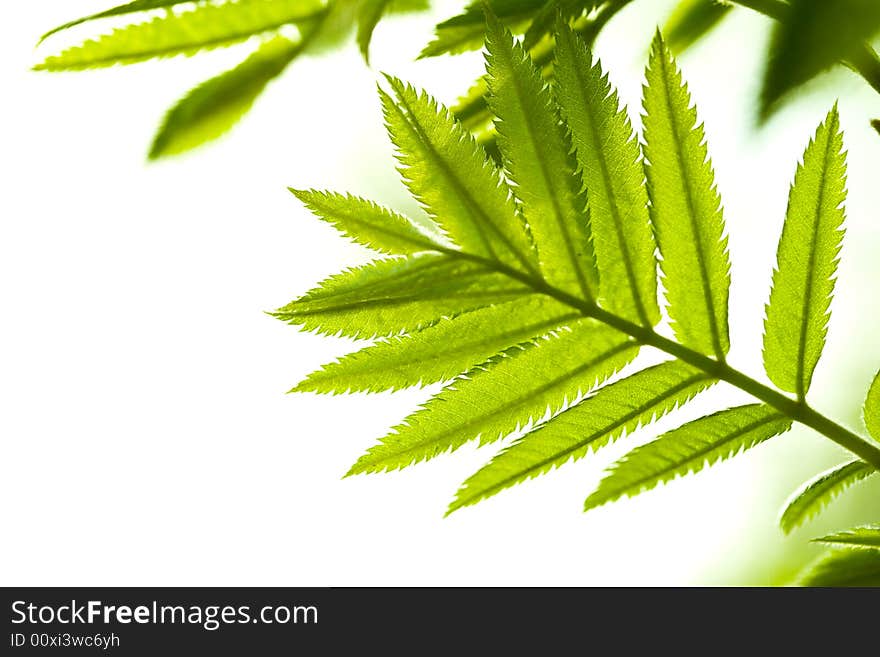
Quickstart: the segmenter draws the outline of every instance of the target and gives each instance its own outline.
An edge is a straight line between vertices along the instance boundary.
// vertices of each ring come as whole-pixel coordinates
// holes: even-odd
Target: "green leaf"
[[[790,193],[786,218],[777,254],[777,266],[773,276],[773,285],[766,313],[764,344],[764,365],[769,378],[780,388],[804,398],[810,386],[812,376],[824,346],[840,248],[843,236],[846,164],[836,105],[821,125],[806,150],[802,163],[798,167]]]
[[[548,412],[552,415],[581,394],[585,394],[633,359],[639,346],[626,337],[591,320],[584,319],[570,324],[570,329],[514,348],[469,371],[466,375],[455,380],[397,427],[357,461],[348,474],[368,473],[399,469],[456,449],[467,442],[479,438],[481,445],[496,441],[522,428],[530,422],[539,423]]]
[[[197,86],[168,111],[154,140],[149,154],[150,160],[187,151],[219,137],[232,128],[250,108],[269,82],[281,74],[301,51],[302,44],[279,36],[263,43],[260,48],[237,66]]]
[[[875,439],[880,440],[880,374],[879,372],[873,381],[868,393],[864,406],[863,415],[865,425],[869,432]]]
[[[785,533],[789,533],[810,519],[818,515],[832,500],[849,487],[877,472],[872,466],[860,460],[854,460],[836,467],[824,472],[802,485],[798,490],[794,492],[785,505],[779,521],[780,526]]]
[[[289,190],[317,216],[334,226],[337,230],[350,239],[378,252],[391,255],[404,255],[447,248],[440,235],[432,235],[424,231],[408,218],[378,205],[371,201],[347,195],[312,190],[306,191],[291,189]]]
[[[435,38],[424,48],[419,57],[424,58],[447,54],[454,54],[479,49],[483,46],[486,34],[486,8],[506,24],[521,31],[529,18],[540,11],[546,0],[481,0],[468,6],[463,13],[446,20],[437,25],[435,29]]]
[[[393,335],[425,327],[444,317],[533,294],[532,289],[480,264],[444,255],[424,254],[416,256],[383,260],[345,271],[326,280],[302,297],[272,313],[279,320],[327,335],[342,335],[355,338],[368,338]]]
[[[472,137],[453,117],[449,111],[435,100],[394,78],[388,79],[400,102],[396,104],[388,94],[380,92],[390,136],[398,150],[401,172],[410,191],[423,205],[428,213],[456,244],[469,253],[500,261],[527,271],[533,271],[536,258],[525,224],[517,212],[511,191],[498,171]]]
[[[651,205],[651,217],[662,258],[660,262],[672,325],[676,336],[681,343],[703,353],[723,359],[729,349],[728,320],[728,296],[730,281],[730,268],[721,207],[707,150],[703,126],[697,124],[697,113],[677,65],[658,34],[653,43],[644,94],[644,131],[647,181]]]
[[[495,123],[502,159],[536,244],[542,273],[549,283],[572,294],[589,299],[594,298],[598,284],[590,238],[586,199],[581,193],[582,184],[570,153],[571,149],[557,113],[553,99],[538,70],[523,49],[494,17],[490,17],[487,35],[487,73],[490,92],[488,100],[496,119]]]
[[[399,389],[449,380],[517,344],[534,339],[581,317],[574,309],[544,296],[528,296],[517,300],[471,311],[446,319],[410,335],[393,337],[343,357],[313,373],[292,391],[297,392],[309,391],[325,393],[374,392]]]
[[[801,585],[811,587],[880,587],[880,550],[868,550],[846,549],[831,551],[814,564],[802,578]]]
[[[193,0],[137,0],[118,6],[65,23],[43,34],[38,42],[40,42],[57,33],[90,21],[141,12],[159,8],[169,8],[176,5],[185,4]]]
[[[524,47],[531,48],[552,31],[557,20],[561,18],[570,22],[575,17],[590,13],[603,4],[603,0],[546,0],[542,8],[535,15],[524,37],[523,42]]]
[[[728,409],[691,422],[631,451],[615,464],[594,493],[586,500],[585,510],[597,507],[626,495],[631,497],[677,477],[699,472],[706,466],[731,457],[786,431],[791,427],[793,421],[772,408],[759,404],[755,404]]]
[[[618,382],[605,386],[591,396],[530,432],[501,452],[488,464],[464,482],[448,511],[474,504],[516,484],[543,474],[570,461],[579,459],[626,434],[652,422],[690,400],[715,382],[705,373],[678,361],[672,361],[646,369]]]
[[[593,64],[591,54],[586,45],[568,26],[560,25],[557,33],[555,70],[558,96],[564,118],[570,128],[588,192],[593,243],[598,265],[603,301],[608,310],[651,327],[660,319],[657,302],[655,246],[649,220],[643,169],[640,160],[640,151],[626,113],[619,108],[618,99],[599,63]]]
[[[463,96],[459,98],[451,110],[456,118],[464,127],[473,132],[485,127],[490,116],[486,99],[488,92],[488,85],[485,76],[480,76]]]
[[[858,527],[848,530],[830,534],[814,540],[818,542],[864,548],[880,549],[880,525]]]
[[[840,61],[857,56],[865,41],[880,30],[880,4],[875,0],[791,0],[783,19],[774,25],[760,99],[761,117],[765,119],[775,110],[783,96]]]
[[[729,13],[733,9],[732,5],[716,0],[680,0],[667,22],[663,30],[671,50],[677,53],[681,53],[694,44],[716,27]]]
[[[369,48],[375,28],[393,0],[363,0],[358,8],[357,23],[357,42],[361,53],[365,61],[369,63]]]
[[[205,3],[181,13],[170,12],[146,22],[128,25],[47,58],[34,69],[52,71],[77,70],[137,62],[159,57],[166,57],[182,54],[190,55],[200,50],[226,46],[245,40],[251,36],[275,30],[283,26],[313,19],[325,10],[325,4],[319,0],[239,0],[218,5]]]

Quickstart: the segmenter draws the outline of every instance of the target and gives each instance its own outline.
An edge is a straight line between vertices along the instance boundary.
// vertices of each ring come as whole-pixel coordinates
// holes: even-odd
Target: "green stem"
[[[543,279],[517,270],[501,263],[451,249],[438,248],[437,250],[451,256],[474,261],[526,284],[537,292],[547,295],[575,309],[583,315],[594,319],[631,337],[640,344],[654,348],[688,364],[719,380],[724,381],[776,409],[792,420],[811,428],[880,470],[880,446],[860,436],[813,409],[803,400],[795,400],[733,368],[727,363],[705,355],[657,333],[653,328],[634,323],[599,307],[595,302],[579,298],[552,286]]]

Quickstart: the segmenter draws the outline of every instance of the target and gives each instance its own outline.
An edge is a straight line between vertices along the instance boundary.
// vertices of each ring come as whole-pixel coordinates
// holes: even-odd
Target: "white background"
[[[677,584],[785,581],[780,558],[807,559],[806,539],[832,524],[832,516],[785,540],[775,528],[775,511],[796,483],[842,458],[840,451],[805,431],[796,431],[710,472],[584,515],[581,504],[611,459],[654,434],[644,431],[589,459],[443,520],[443,511],[457,485],[492,454],[469,448],[395,475],[339,479],[359,454],[428,393],[326,398],[283,394],[307,372],[350,348],[349,343],[300,333],[263,313],[294,298],[326,274],[369,257],[306,213],[284,187],[324,187],[358,192],[407,211],[413,208],[397,182],[375,95],[376,74],[365,68],[354,48],[293,65],[229,137],[192,155],[149,166],[144,163],[149,139],[163,110],[190,86],[236,61],[251,47],[129,68],[61,75],[31,73],[27,68],[64,42],[64,37],[34,51],[37,36],[53,25],[108,5],[107,1],[44,0],[16,4],[0,25],[0,318],[0,523],[0,582],[7,585]],[[741,9],[736,18],[681,61],[707,128],[731,235],[734,362],[759,376],[761,315],[791,175],[808,137],[838,94],[850,153],[849,232],[829,346],[814,385],[816,405],[855,427],[862,393],[880,362],[876,334],[880,191],[876,183],[880,138],[867,127],[867,116],[880,116],[879,99],[856,77],[840,72],[760,131],[754,127],[752,108],[768,22]],[[376,31],[374,66],[413,80],[449,102],[479,70],[480,56],[412,63],[430,33],[430,16],[384,22]],[[636,119],[646,44],[671,3],[639,1],[619,16],[597,47]],[[707,396],[702,408],[744,398],[721,388]],[[455,12],[451,2],[433,17]],[[675,421],[701,412],[692,407]]]

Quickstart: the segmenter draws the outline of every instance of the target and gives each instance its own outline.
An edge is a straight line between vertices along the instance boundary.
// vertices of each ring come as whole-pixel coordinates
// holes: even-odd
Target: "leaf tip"
[[[599,496],[599,491],[598,490],[585,499],[583,507],[583,512],[588,512],[599,507],[603,505],[608,501],[601,496]]]
[[[294,197],[304,204],[308,205],[309,200],[315,194],[314,190],[296,188],[292,186],[288,186],[287,189]]]
[[[656,26],[654,34],[652,40],[652,49],[658,50],[662,52],[666,50],[667,46],[662,34],[661,30],[659,26]]]

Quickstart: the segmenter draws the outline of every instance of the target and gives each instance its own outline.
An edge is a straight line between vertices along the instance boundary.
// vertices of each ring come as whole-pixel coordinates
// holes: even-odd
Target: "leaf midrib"
[[[422,248],[427,251],[435,249],[437,245],[427,237],[423,240],[416,237],[410,237],[383,226],[363,221],[352,215],[346,215],[346,218],[353,223],[357,224],[379,233]],[[398,255],[394,252],[389,255]]]
[[[623,262],[638,315],[645,326],[651,326],[635,274],[632,261],[623,232],[622,220],[617,205],[617,198],[607,166],[603,149],[600,147],[595,149],[603,187],[609,200],[609,207],[617,241],[618,251]],[[588,117],[587,123],[592,135],[594,143],[598,145],[602,143],[596,123],[596,117],[590,110],[591,105],[586,94],[588,82],[583,76],[581,67],[574,65],[573,69],[578,82],[577,88]],[[576,50],[575,45],[569,45],[572,51]],[[566,37],[572,39],[571,34]]]
[[[813,226],[810,237],[810,252],[806,276],[802,318],[800,330],[797,364],[797,378],[796,385],[798,398],[804,401],[808,385],[805,380],[805,357],[807,337],[812,319],[812,295],[814,286],[815,266],[817,255],[816,245],[818,238],[818,233],[822,218],[822,208],[826,191],[826,186],[833,132],[837,128],[833,125],[829,125],[825,134],[826,142],[823,155],[822,166],[820,173],[819,188],[814,211]]]
[[[423,275],[433,269],[441,269],[441,274],[446,273],[447,284],[458,283],[472,279],[479,279],[488,272],[492,272],[504,275],[493,267],[491,261],[479,261],[475,263],[479,265],[485,269],[467,269],[450,272],[443,272],[451,263],[441,258],[433,257],[425,257],[423,261],[411,264],[418,256],[412,258],[400,257],[379,261],[383,263],[409,265],[390,274],[359,285],[356,289],[333,290],[329,293],[323,293],[321,288],[306,293],[297,303],[314,303],[352,295],[360,296],[374,288],[389,289],[392,283],[399,287],[404,286],[409,279]],[[446,250],[436,249],[446,255],[454,255],[460,252],[450,249]],[[348,270],[354,272],[363,271],[363,269]],[[321,293],[317,297],[309,296],[316,293]]]
[[[261,26],[258,30],[241,30],[228,33],[211,39],[198,41],[191,40],[184,44],[170,45],[163,48],[157,48],[119,55],[110,55],[68,65],[60,64],[52,65],[51,61],[62,60],[71,53],[82,50],[83,46],[75,46],[55,56],[49,58],[42,64],[34,67],[38,70],[56,70],[94,68],[109,64],[131,62],[177,55],[200,50],[207,50],[233,44],[249,38],[279,29],[287,25],[300,24],[302,28],[316,22],[327,12],[325,7],[313,13],[295,18],[290,18]],[[145,25],[149,23],[143,23],[135,25]],[[112,33],[104,37],[112,36]]]
[[[551,201],[555,220],[559,229],[563,236],[566,250],[570,264],[574,271],[584,297],[588,299],[593,299],[574,250],[573,241],[563,216],[563,213],[553,186],[550,181],[550,175],[544,160],[534,128],[526,111],[521,111],[530,143],[535,154],[540,174]],[[521,109],[525,107],[524,99],[525,95],[520,80],[520,76],[512,74],[508,76],[511,81],[518,102]],[[512,59],[508,59],[508,69],[512,72],[514,67]],[[559,133],[558,127],[555,132]]]
[[[465,355],[480,347],[498,341],[504,342],[509,338],[526,333],[534,335],[544,330],[550,330],[559,326],[568,321],[580,318],[576,312],[564,315],[559,315],[549,319],[524,326],[511,329],[505,332],[494,333],[481,340],[465,343],[453,349],[444,348],[442,352],[431,352],[425,356],[407,359],[406,365],[431,362],[437,360],[451,360],[454,355]],[[389,369],[397,369],[402,366],[399,365]]]

